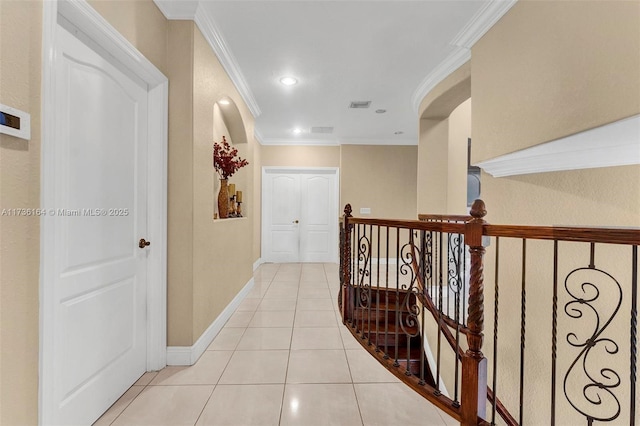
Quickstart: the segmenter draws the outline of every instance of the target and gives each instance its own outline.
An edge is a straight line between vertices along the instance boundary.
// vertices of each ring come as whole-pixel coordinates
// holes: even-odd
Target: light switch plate
[[[9,135],[28,140],[30,139],[30,114],[20,110],[1,104],[0,105],[0,132]]]
[[[371,214],[371,208],[367,208],[361,207],[360,210],[360,214]]]

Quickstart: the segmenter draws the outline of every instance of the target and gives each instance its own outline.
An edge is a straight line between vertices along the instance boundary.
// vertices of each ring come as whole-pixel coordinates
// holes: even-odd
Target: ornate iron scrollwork
[[[369,308],[371,305],[371,293],[370,282],[368,285],[366,278],[370,276],[370,271],[371,241],[365,234],[359,238],[358,245],[358,277],[357,281],[359,290],[358,293],[358,303],[361,308]]]
[[[603,337],[604,332],[617,314],[622,302],[622,288],[619,282],[610,274],[594,267],[585,267],[572,270],[565,279],[565,288],[573,300],[566,303],[564,310],[569,317],[580,321],[575,332],[569,332],[565,340],[572,346],[581,350],[568,369],[564,379],[564,392],[568,401],[574,409],[586,417],[589,425],[595,420],[605,422],[615,420],[621,412],[620,402],[612,390],[620,385],[621,381],[619,374],[611,368],[593,365],[606,357],[615,355],[620,348],[612,338]],[[581,383],[581,396],[574,390],[580,388],[576,383]],[[581,372],[577,365],[582,365]]]
[[[400,274],[409,277],[409,285],[402,284],[400,289],[407,290],[401,305],[406,309],[408,313],[400,323],[401,329],[407,336],[414,337],[419,336],[419,318],[420,308],[417,303],[419,290],[417,284],[417,276],[413,265],[418,261],[414,257],[420,258],[420,250],[415,246],[414,241],[413,234],[410,232],[410,238],[408,243],[404,244],[401,249],[400,256],[402,264],[400,266]],[[414,332],[409,329],[415,327]]]
[[[459,293],[462,287],[464,281],[462,275],[464,270],[464,266],[462,263],[462,247],[464,243],[462,235],[458,234],[448,234],[448,249],[449,253],[448,262],[448,281],[449,289],[455,293]]]

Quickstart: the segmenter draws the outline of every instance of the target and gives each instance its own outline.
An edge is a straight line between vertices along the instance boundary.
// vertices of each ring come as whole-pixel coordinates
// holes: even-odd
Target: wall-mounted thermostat
[[[0,133],[2,133],[28,140],[30,139],[30,114],[7,106],[3,104],[0,104]]]

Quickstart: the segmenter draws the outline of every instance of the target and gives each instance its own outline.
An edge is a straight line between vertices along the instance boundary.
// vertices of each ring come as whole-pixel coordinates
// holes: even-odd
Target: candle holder
[[[235,199],[236,197],[234,193],[230,198],[230,208],[229,217],[237,217],[236,214],[236,206]]]
[[[236,217],[242,217],[242,213],[241,206],[242,202],[240,200],[237,204]]]

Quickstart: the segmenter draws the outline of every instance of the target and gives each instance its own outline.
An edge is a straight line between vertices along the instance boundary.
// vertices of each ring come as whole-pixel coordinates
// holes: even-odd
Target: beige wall
[[[0,216],[0,223],[0,367],[0,425],[37,424],[39,285],[39,219],[35,217],[18,217]],[[42,6],[41,2],[1,1],[0,6],[0,103],[26,111],[31,114],[31,140],[27,141],[0,134],[0,209],[40,207],[40,103],[42,18]]]
[[[442,214],[447,213],[447,200],[448,190],[447,186],[448,172],[448,157],[449,125],[448,118],[442,119],[431,119],[421,118],[419,124],[419,136],[417,182],[417,213]]]
[[[120,33],[130,42],[151,62],[166,75],[166,68],[168,64],[167,44],[168,38],[168,28],[169,22],[151,0],[119,0],[115,1],[93,0],[88,0],[89,4],[96,10]]]
[[[640,2],[548,2],[520,1],[472,49],[473,144],[473,161],[483,160],[535,145],[640,113]],[[550,173],[495,179],[483,174],[483,196],[487,202],[490,220],[494,222],[631,225],[640,225],[640,169],[636,166]]]
[[[273,146],[267,145],[261,147],[262,166],[285,166],[308,167],[339,167],[340,163],[340,146]]]
[[[252,219],[254,206],[248,201],[243,204],[244,218],[213,220],[214,205],[217,199],[214,183],[219,184],[212,165],[214,104],[223,97],[231,98],[240,111],[240,119],[244,124],[245,132],[249,135],[248,142],[234,145],[239,151],[239,155],[253,164],[253,117],[200,31],[196,26],[194,32],[194,62],[193,95],[194,99],[193,132],[193,203],[194,207],[193,222],[193,338],[192,345],[196,341],[242,288],[252,278],[253,250],[253,224]],[[253,200],[253,168],[248,166],[239,170],[230,179],[248,200]]]
[[[193,165],[193,76],[193,50],[194,26],[192,22],[184,21],[169,21],[168,49],[171,58],[168,62],[167,76],[169,80],[169,135],[168,158],[168,258],[167,273],[168,287],[167,310],[168,319],[167,328],[168,345],[190,346],[194,339],[192,328],[193,314],[192,294],[193,290],[193,199],[194,189],[192,173]]]
[[[482,103],[479,108],[474,108],[474,143],[479,138],[474,160],[479,161],[548,141],[636,114],[640,111],[640,40],[639,25],[640,3],[636,1],[572,1],[542,2],[526,0],[517,3],[472,49],[472,94],[475,103],[478,98]]]
[[[467,208],[468,139],[471,137],[471,99],[468,99],[456,108],[451,114],[448,119],[449,127],[447,179],[447,214],[467,214]]]
[[[254,230],[253,239],[253,245],[252,250],[254,262],[261,258],[261,236],[262,214],[261,204],[262,184],[262,147],[258,142],[254,143],[253,158],[253,163],[251,166],[253,169],[253,207],[254,205],[252,218]]]
[[[341,177],[340,204],[342,208],[347,202],[352,205],[354,216],[366,216],[359,213],[361,207],[371,207],[370,217],[397,219],[416,219],[416,185],[417,163],[416,158],[417,146],[383,146],[361,145],[342,145],[341,150]]]
[[[471,71],[470,62],[467,62],[442,81],[421,101],[420,108],[418,159],[418,186],[417,203],[418,213],[443,214],[466,214],[466,183],[467,163],[466,140],[471,134],[471,108],[469,99],[471,94]]]
[[[472,118],[473,160],[483,160],[538,144],[640,113],[640,2],[537,2],[524,0],[517,3],[472,49]],[[640,226],[640,165],[595,169],[533,174],[496,179],[484,173],[482,177],[482,198],[486,201],[489,223]],[[527,294],[527,364],[526,379],[529,404],[525,408],[525,418],[532,424],[547,424],[549,410],[549,349],[551,322],[552,247],[532,242],[528,247]],[[520,342],[519,325],[512,319],[520,317],[520,243],[501,242],[501,274],[500,341],[504,342],[499,357],[502,390],[514,389],[513,378],[518,376],[518,352],[506,342]],[[600,247],[597,251],[597,264],[620,277],[627,299],[629,295],[628,263],[619,270],[621,258],[629,259],[628,251],[621,255]],[[570,356],[577,356],[565,342],[569,326],[567,316],[561,309],[569,298],[562,288],[560,294],[559,377],[563,379]],[[611,366],[623,375],[623,384],[614,391],[623,403],[623,414],[615,422],[628,423],[627,381],[628,359],[618,361],[591,359],[595,364]],[[563,281],[571,267],[588,265],[588,252],[565,244],[560,266],[560,276]],[[559,387],[558,424],[577,424],[579,417],[568,404]],[[625,339],[613,330],[606,332],[618,342],[628,341],[628,299],[614,328],[627,332]],[[485,283],[493,281],[494,247],[489,247],[485,267]],[[500,396],[513,413],[517,413],[517,396],[507,390]],[[490,325],[485,332],[485,353],[491,354],[492,329]],[[493,288],[485,285],[485,301],[493,301]],[[612,291],[605,291],[601,300],[611,302]],[[492,323],[491,311],[486,311],[487,325]]]
[[[90,1],[91,5],[170,79],[169,123],[168,336],[169,345],[192,345],[251,276],[251,267],[255,255],[253,231],[255,204],[246,203],[247,218],[225,223],[214,223],[212,219],[214,181],[211,160],[213,122],[212,105],[219,97],[230,96],[238,105],[249,140],[241,150],[241,154],[253,162],[253,119],[234,87],[201,35],[192,22],[167,21],[151,0],[118,1]],[[39,233],[38,218],[2,217],[0,224],[0,336],[2,348],[0,361],[1,389],[0,424],[15,425],[37,424],[38,409]],[[40,206],[40,115],[42,15],[42,1],[6,1],[0,1],[0,102],[31,113],[32,137],[28,142],[0,134],[0,208],[36,208]],[[256,200],[253,190],[253,164],[236,175],[249,200]]]

